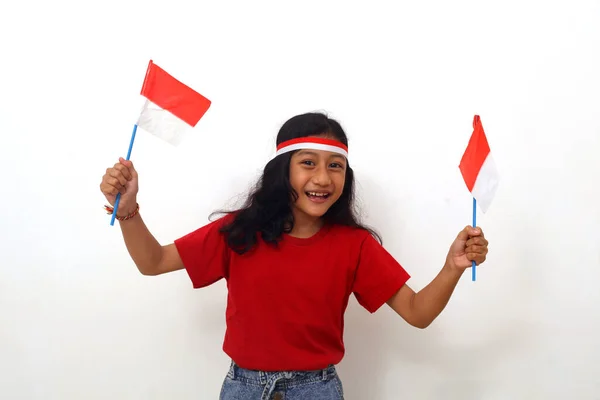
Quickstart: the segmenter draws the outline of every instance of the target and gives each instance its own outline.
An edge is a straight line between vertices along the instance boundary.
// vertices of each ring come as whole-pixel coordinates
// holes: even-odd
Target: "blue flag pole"
[[[477,199],[473,198],[473,226],[474,228],[477,226],[476,223],[476,200]],[[474,260],[472,262],[472,281],[476,281],[476,264]]]
[[[126,160],[130,160],[131,153],[135,138],[137,129],[137,124],[134,124],[134,126],[130,141],[128,152],[126,158]],[[117,193],[117,194],[111,219],[110,225],[113,226],[116,217],[118,206],[120,201],[121,193]]]

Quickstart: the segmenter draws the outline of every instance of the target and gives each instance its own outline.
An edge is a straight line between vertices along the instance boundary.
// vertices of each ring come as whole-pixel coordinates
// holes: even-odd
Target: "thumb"
[[[466,241],[472,236],[474,236],[479,235],[481,231],[479,228],[468,225],[461,231],[459,233],[457,237],[457,240],[461,240]]]
[[[128,168],[133,176],[137,176],[137,172],[134,167],[133,162],[130,160],[126,160],[122,157],[120,157],[119,160],[119,162]]]

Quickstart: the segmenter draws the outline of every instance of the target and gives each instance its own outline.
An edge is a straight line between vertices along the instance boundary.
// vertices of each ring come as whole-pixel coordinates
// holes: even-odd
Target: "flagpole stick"
[[[476,225],[476,200],[477,199],[473,198],[473,226],[475,229]],[[472,262],[472,281],[476,281],[476,264],[474,260]]]
[[[137,128],[137,124],[134,124],[134,126],[130,141],[128,152],[125,160],[129,160],[131,155],[132,149],[134,142],[136,134]],[[116,200],[114,206],[113,213],[111,219],[110,225],[113,226],[116,217],[118,206],[120,202],[121,192],[117,193]]]

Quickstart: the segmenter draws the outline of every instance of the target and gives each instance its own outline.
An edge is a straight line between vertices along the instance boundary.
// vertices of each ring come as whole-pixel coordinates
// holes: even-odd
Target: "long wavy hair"
[[[292,202],[298,198],[289,181],[290,162],[293,152],[289,152],[278,156],[267,163],[260,178],[250,192],[243,206],[237,210],[224,212],[235,214],[231,222],[220,229],[225,234],[228,246],[234,251],[240,254],[248,252],[257,243],[259,231],[263,241],[276,246],[284,233],[289,233],[294,225]],[[348,146],[347,136],[340,124],[323,113],[305,113],[291,118],[282,125],[277,135],[276,144],[292,139],[310,136],[325,136],[338,140]],[[354,206],[355,196],[354,173],[348,162],[346,170],[344,189],[340,197],[322,217],[327,224],[337,224],[367,230],[381,243],[381,236],[372,229],[360,223]]]

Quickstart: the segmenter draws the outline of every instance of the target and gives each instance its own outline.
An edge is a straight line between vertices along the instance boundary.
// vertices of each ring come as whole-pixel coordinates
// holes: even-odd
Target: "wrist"
[[[464,268],[460,268],[455,265],[450,259],[447,259],[444,265],[443,270],[450,275],[454,277],[459,278],[461,277],[465,270]]]
[[[136,201],[134,208],[132,209],[128,206],[119,204],[116,214],[115,219],[122,222],[123,221],[129,220],[135,217],[139,214],[139,205]],[[105,205],[104,208],[108,215],[112,215],[114,211],[114,207],[109,205]]]
[[[124,207],[121,205],[118,207],[116,215],[117,217],[122,218],[126,217],[135,213],[138,207],[137,203],[132,204],[134,205],[126,205],[128,206]]]

